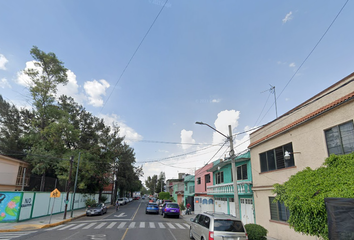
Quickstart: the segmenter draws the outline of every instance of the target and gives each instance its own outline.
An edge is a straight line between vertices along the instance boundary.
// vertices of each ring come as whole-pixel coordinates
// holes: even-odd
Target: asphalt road
[[[6,239],[29,240],[114,240],[135,240],[139,239],[150,240],[185,240],[189,239],[189,225],[187,221],[182,218],[164,218],[160,215],[156,214],[146,214],[145,210],[148,200],[136,200],[120,207],[117,213],[113,207],[109,208],[107,214],[100,216],[83,217],[59,226],[51,228],[28,232],[6,233],[8,234]]]

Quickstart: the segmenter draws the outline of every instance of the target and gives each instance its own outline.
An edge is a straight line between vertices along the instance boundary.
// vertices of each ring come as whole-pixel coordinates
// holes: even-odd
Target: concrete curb
[[[87,215],[85,214],[84,214],[68,219],[58,222],[49,224],[43,224],[45,225],[39,224],[24,224],[14,227],[17,229],[10,229],[0,230],[0,232],[16,232],[30,230],[34,230],[39,229],[48,228],[60,225],[71,221],[75,219],[81,218],[82,217]]]

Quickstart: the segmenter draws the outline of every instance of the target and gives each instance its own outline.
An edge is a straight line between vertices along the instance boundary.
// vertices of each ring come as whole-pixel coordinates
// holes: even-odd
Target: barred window
[[[285,207],[284,203],[276,202],[274,202],[275,197],[269,197],[270,210],[271,218],[272,220],[281,221],[287,222],[290,216],[290,214],[289,210]]]
[[[331,129],[325,130],[325,134],[327,147],[329,155],[334,154],[340,155],[343,154],[347,154],[353,152],[354,152],[354,131],[353,122],[351,121],[346,123],[332,127]]]
[[[290,159],[286,160],[284,157],[284,155],[286,151],[291,152],[293,152],[292,142],[287,144],[267,151],[260,154],[260,160],[261,172],[265,172],[284,168],[287,168],[295,165],[294,163],[294,159],[293,154],[290,154]]]
[[[248,179],[247,172],[247,164],[243,164],[245,165],[238,166],[237,169],[237,180],[244,180]]]

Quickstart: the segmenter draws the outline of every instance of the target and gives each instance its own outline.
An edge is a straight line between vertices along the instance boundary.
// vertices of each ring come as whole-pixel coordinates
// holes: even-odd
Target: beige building
[[[283,204],[272,202],[274,196],[272,192],[274,183],[284,183],[293,175],[307,167],[315,169],[321,166],[326,158],[332,153],[337,154],[344,154],[354,152],[354,130],[353,126],[354,112],[354,72],[310,99],[254,132],[250,136],[250,146],[252,169],[256,223],[263,226],[269,231],[268,236],[278,239],[287,240],[318,239],[315,237],[311,237],[297,233],[291,229],[287,223],[289,213]]]
[[[21,191],[24,183],[24,187],[28,185],[30,173],[29,168],[29,164],[26,162],[12,158],[6,156],[0,155],[0,191]],[[25,178],[25,181],[22,180]]]

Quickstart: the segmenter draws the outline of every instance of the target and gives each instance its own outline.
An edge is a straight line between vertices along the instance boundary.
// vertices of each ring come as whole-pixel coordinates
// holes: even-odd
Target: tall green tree
[[[23,158],[23,151],[24,145],[22,137],[24,133],[21,115],[19,110],[12,104],[10,104],[3,99],[0,94],[0,153],[4,155],[21,159]]]
[[[327,213],[325,206],[324,198],[354,198],[354,191],[351,190],[354,185],[354,180],[353,176],[354,168],[354,153],[344,155],[332,155],[326,159],[322,167],[314,170],[307,168],[290,177],[288,181],[283,184],[274,184],[276,196],[275,201],[283,202],[290,212],[290,217],[288,221],[291,228],[298,232],[308,235],[320,237],[324,239],[328,239]]]
[[[153,177],[149,176],[148,177],[145,182],[146,187],[148,188],[151,195],[153,195],[157,190],[157,188],[158,176],[156,175],[151,176]]]
[[[57,87],[60,83],[65,85],[68,81],[66,72],[68,70],[63,66],[63,62],[59,61],[54,53],[46,53],[38,49],[35,45],[30,52],[35,62],[34,64],[36,68],[27,69],[23,72],[30,77],[29,89],[33,100],[33,118],[31,118],[31,123],[28,136],[27,137],[27,142],[30,147],[27,158],[33,166],[32,172],[38,174],[42,174],[42,181],[41,190],[43,191],[45,176],[46,172],[50,169],[54,169],[58,163],[58,161],[62,156],[61,152],[55,148],[53,150],[52,145],[53,141],[57,140],[61,137],[55,136],[55,131],[59,128],[63,129],[66,121],[63,112],[55,105],[55,98],[57,91]],[[57,157],[41,157],[49,154]],[[56,143],[55,147],[62,147],[60,143]],[[59,120],[62,120],[61,124]]]

